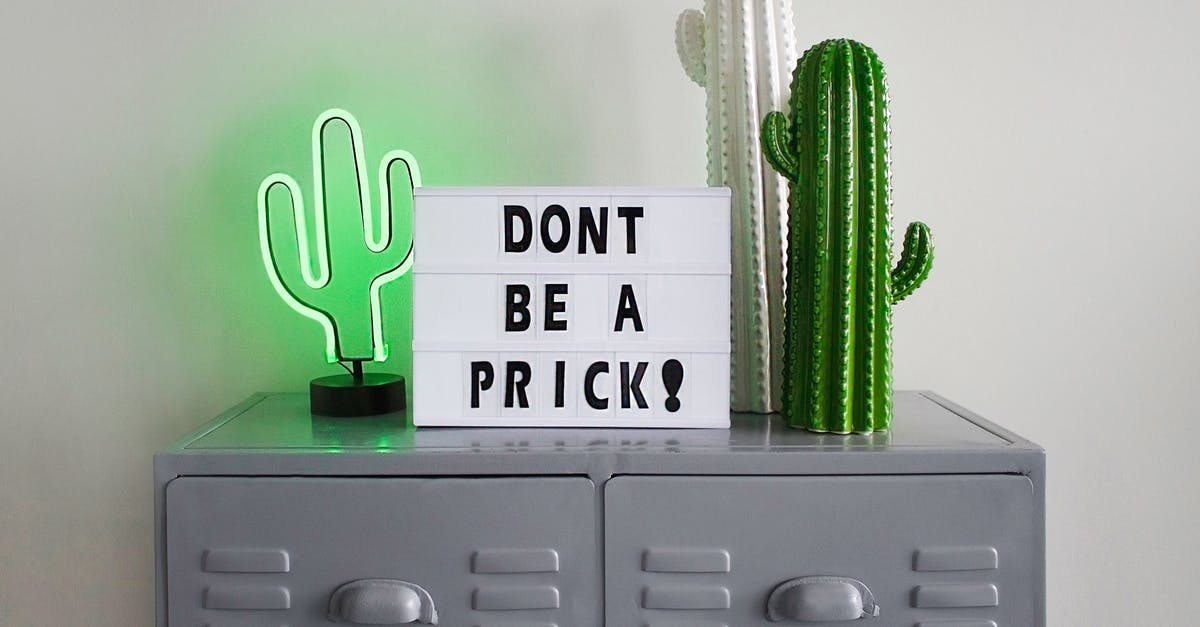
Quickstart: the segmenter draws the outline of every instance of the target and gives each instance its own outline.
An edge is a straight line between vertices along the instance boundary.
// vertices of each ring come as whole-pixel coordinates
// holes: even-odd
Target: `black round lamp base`
[[[401,376],[383,373],[363,373],[361,382],[356,383],[354,378],[351,374],[327,376],[315,379],[310,382],[310,397],[311,413],[315,415],[334,417],[349,417],[375,415],[404,411],[406,407],[405,379]]]

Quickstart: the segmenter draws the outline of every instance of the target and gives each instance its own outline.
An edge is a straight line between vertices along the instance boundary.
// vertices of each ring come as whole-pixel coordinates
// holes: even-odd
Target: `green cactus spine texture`
[[[790,181],[782,411],[790,426],[835,433],[866,432],[889,429],[892,415],[891,341],[891,307],[917,289],[929,273],[934,258],[929,227],[917,221],[908,226],[900,261],[892,267],[888,96],[883,65],[874,50],[858,42],[838,38],[815,45],[802,56],[793,73],[788,115],[771,111],[763,121],[762,140],[768,163]]]

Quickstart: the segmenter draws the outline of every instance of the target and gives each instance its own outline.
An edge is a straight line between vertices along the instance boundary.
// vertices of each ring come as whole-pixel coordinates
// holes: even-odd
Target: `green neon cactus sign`
[[[318,116],[312,128],[313,204],[311,211],[305,206],[300,184],[287,173],[274,173],[263,180],[257,194],[259,237],[263,263],[275,291],[292,309],[320,324],[324,330],[326,359],[331,363],[342,361],[386,360],[389,348],[383,338],[380,287],[406,273],[412,266],[412,232],[403,225],[411,218],[411,191],[421,185],[418,164],[411,154],[402,150],[390,150],[379,163],[377,205],[372,200],[361,129],[353,116],[344,110],[331,109]],[[410,232],[406,246],[399,234],[406,230]]]

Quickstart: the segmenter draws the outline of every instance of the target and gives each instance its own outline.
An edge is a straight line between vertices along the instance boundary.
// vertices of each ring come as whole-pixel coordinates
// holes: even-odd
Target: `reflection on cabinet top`
[[[895,415],[892,431],[849,435],[819,434],[786,427],[777,415],[732,414],[732,428],[704,430],[569,428],[413,428],[402,414],[360,418],[324,418],[310,415],[307,396],[300,394],[257,394],[178,444],[183,449],[313,449],[330,452],[373,451],[453,451],[554,449],[566,452],[666,448],[677,451],[696,450],[763,451],[800,448],[818,450],[892,450],[909,448],[978,449],[1032,445],[1024,440],[974,416],[932,393],[902,391],[895,394]]]
[[[323,418],[310,415],[306,394],[257,394],[182,439],[158,455],[159,471],[171,476],[186,474],[304,474],[421,475],[574,474],[604,477],[616,474],[886,474],[1002,472],[1027,474],[1043,468],[1043,451],[1035,444],[1001,428],[932,393],[907,391],[895,394],[895,414],[892,431],[848,436],[819,434],[787,428],[777,416],[732,414],[732,428],[704,430],[561,428],[413,428],[404,414],[359,418]]]

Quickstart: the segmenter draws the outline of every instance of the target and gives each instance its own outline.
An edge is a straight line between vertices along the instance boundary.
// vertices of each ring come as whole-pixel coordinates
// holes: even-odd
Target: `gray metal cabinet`
[[[504,478],[440,479],[251,477],[185,477],[169,483],[166,494],[169,615],[170,625],[218,625],[235,618],[251,617],[287,625],[328,625],[330,614],[385,613],[374,620],[387,620],[388,608],[355,608],[351,592],[358,590],[359,605],[373,603],[368,596],[404,593],[415,598],[410,618],[427,622],[436,615],[442,625],[488,624],[501,617],[510,624],[534,625],[542,620],[560,624],[597,625],[598,599],[588,595],[563,595],[562,591],[591,590],[598,586],[599,564],[595,542],[594,485],[586,478]],[[347,585],[339,603],[331,604],[334,590]],[[396,620],[405,620],[403,606],[390,609]]]
[[[1029,548],[1036,540],[1033,486],[1027,477],[1007,475],[938,475],[930,476],[812,477],[617,477],[605,489],[606,618],[612,625],[661,624],[772,626],[765,613],[771,593],[779,588],[775,604],[783,621],[796,618],[803,608],[786,609],[789,583],[793,597],[803,593],[805,580],[836,593],[831,578],[852,579],[866,587],[858,595],[870,594],[870,607],[852,597],[812,602],[808,613],[833,612],[845,618],[872,617],[875,605],[881,609],[875,624],[910,625],[942,620],[960,621],[951,624],[1033,625],[1036,571]]]
[[[730,430],[540,429],[412,429],[401,415],[349,420],[312,417],[304,395],[256,395],[156,455],[158,626],[167,627],[267,625],[432,624],[460,627],[755,627],[780,624],[946,627],[1045,627],[1044,454],[1039,447],[930,392],[899,392],[892,432],[836,437],[786,429],[775,417],[734,415]]]

